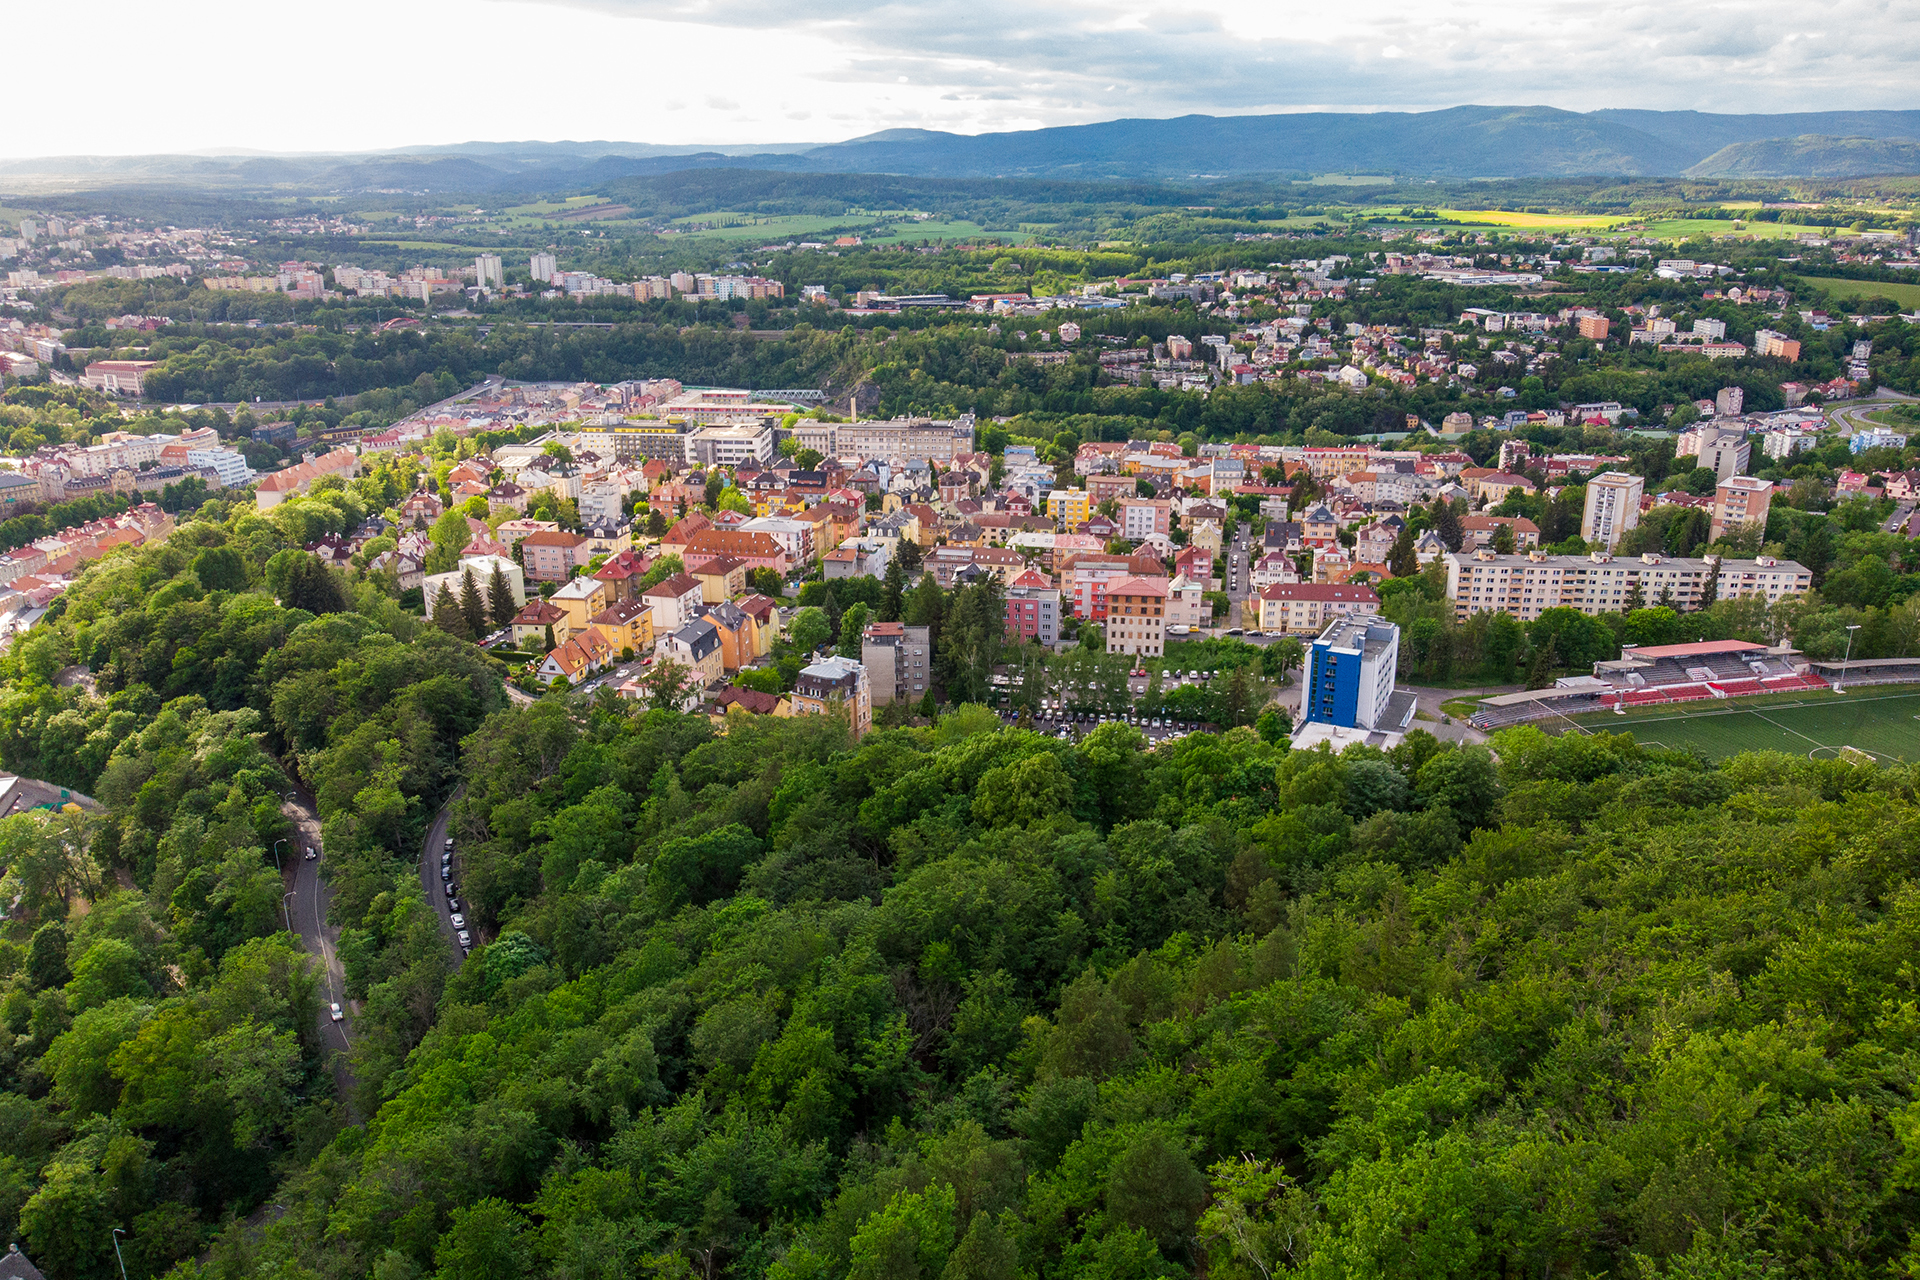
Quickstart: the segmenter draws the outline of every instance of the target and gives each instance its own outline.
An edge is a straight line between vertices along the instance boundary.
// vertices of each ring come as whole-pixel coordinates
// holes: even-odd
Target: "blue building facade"
[[[1393,692],[1399,644],[1399,627],[1377,616],[1357,615],[1335,619],[1309,647],[1307,681],[1302,704],[1302,721],[1323,723],[1346,728],[1372,729],[1383,726],[1388,702]]]

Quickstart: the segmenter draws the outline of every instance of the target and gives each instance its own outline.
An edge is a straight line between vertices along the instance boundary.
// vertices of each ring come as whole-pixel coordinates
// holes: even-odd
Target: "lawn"
[[[1630,731],[1642,744],[1676,749],[1697,748],[1714,760],[1751,750],[1778,750],[1824,758],[1836,756],[1842,747],[1853,747],[1881,759],[1920,760],[1920,694],[1910,686],[1883,687],[1863,686],[1851,693],[1786,695],[1783,700],[1745,698],[1639,709],[1622,716],[1609,713],[1592,714],[1559,723],[1563,731],[1572,723],[1591,731]]]
[[[1920,308],[1920,284],[1896,283],[1820,277],[1803,277],[1809,285],[1825,290],[1832,299],[1868,297],[1882,297],[1890,299],[1902,307]]]

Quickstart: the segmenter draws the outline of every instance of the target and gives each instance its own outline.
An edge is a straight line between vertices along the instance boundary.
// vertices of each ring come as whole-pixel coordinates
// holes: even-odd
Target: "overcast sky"
[[[1121,118],[1320,109],[1422,109],[1467,103],[1753,111],[1920,107],[1920,5],[1908,0],[1692,0],[1621,0],[1386,0],[1195,5],[1154,0],[570,0],[332,0],[321,8],[218,0],[92,0],[82,21],[60,4],[23,5],[9,14],[6,84],[15,107],[0,155],[123,154],[219,149],[352,150],[485,139],[612,139],[670,144],[833,141],[904,125],[973,133]]]

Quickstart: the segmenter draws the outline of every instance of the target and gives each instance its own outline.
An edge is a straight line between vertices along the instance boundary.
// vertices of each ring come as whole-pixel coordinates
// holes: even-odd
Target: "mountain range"
[[[1428,112],[1316,113],[1135,119],[973,136],[902,128],[826,145],[678,147],[612,141],[472,142],[339,155],[68,157],[0,162],[0,190],[26,191],[138,184],[186,184],[240,189],[417,190],[482,193],[581,188],[623,177],[712,168],[741,168],[806,173],[1190,182],[1217,178],[1355,173],[1460,179],[1599,176],[1844,177],[1920,172],[1920,111],[1859,111],[1739,115],[1618,109],[1581,113],[1540,106],[1464,106]]]

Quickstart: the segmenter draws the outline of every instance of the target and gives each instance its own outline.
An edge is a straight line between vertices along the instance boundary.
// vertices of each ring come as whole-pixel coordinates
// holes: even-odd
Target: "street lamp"
[[[278,845],[289,842],[284,838],[275,840],[273,848],[273,854],[275,858],[277,871],[281,871],[281,864],[278,852]]]
[[[127,1275],[118,1239],[119,1235],[124,1234],[124,1230],[115,1226],[112,1230],[112,1237],[118,1264],[122,1274],[123,1280],[127,1280]]]
[[[289,891],[283,894],[283,914],[286,920],[287,930],[290,933],[294,931],[290,918],[290,911],[287,906],[287,899],[297,895],[295,891]]]
[[[1860,624],[1849,624],[1846,628],[1848,635],[1845,655],[1843,659],[1843,684],[1836,686],[1836,692],[1844,691],[1844,681],[1850,673],[1850,650],[1854,632],[1860,629]]]

